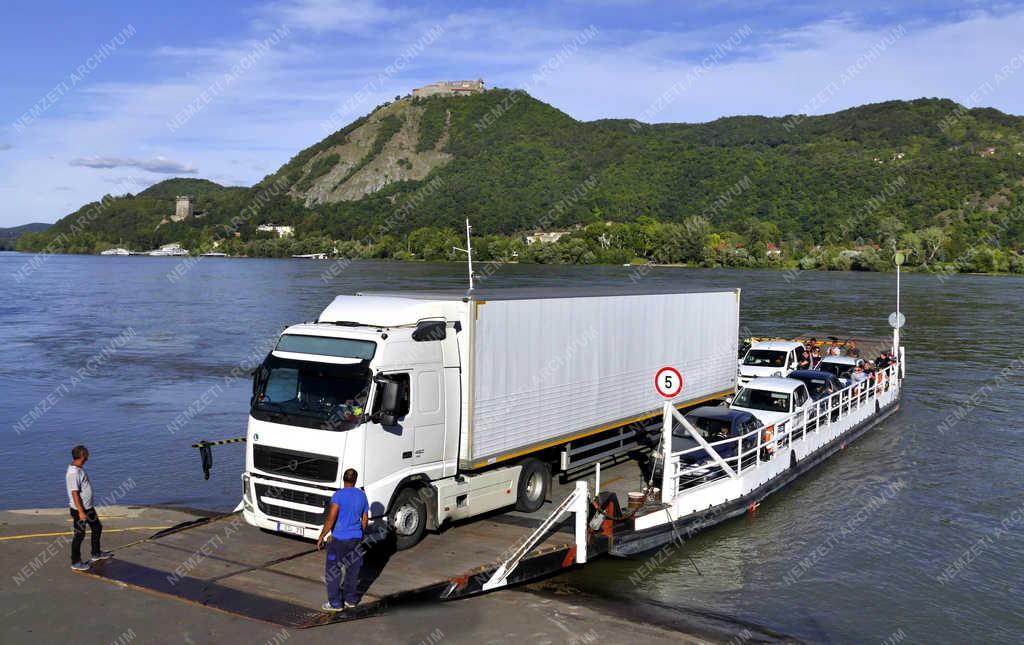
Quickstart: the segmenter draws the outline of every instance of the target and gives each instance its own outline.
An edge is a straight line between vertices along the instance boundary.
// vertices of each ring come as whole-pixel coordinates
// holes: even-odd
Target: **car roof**
[[[839,355],[841,356],[827,356],[822,358],[821,362],[826,362],[844,365],[855,365],[863,359],[855,357]]]
[[[803,382],[795,379],[772,377],[762,377],[760,378],[755,378],[748,382],[745,388],[779,392],[791,393],[804,384]]]
[[[753,417],[751,413],[741,410],[736,410],[725,407],[715,406],[703,406],[688,412],[685,416],[694,416],[702,418],[724,421],[733,421],[739,417]]]
[[[831,372],[816,370],[797,370],[790,373],[787,378],[795,379],[812,378],[824,379],[827,380],[835,376]]]
[[[802,343],[791,341],[774,340],[772,341],[758,341],[751,346],[751,349],[787,351],[802,346]]]

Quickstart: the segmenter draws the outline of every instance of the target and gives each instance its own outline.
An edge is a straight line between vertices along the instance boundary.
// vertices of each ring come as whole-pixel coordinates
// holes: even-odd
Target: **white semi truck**
[[[682,373],[685,386],[673,403],[681,408],[734,393],[740,291],[673,293],[581,293],[508,290],[491,295],[397,294],[339,296],[312,322],[287,327],[254,376],[243,481],[245,520],[263,529],[316,538],[331,496],[346,469],[355,468],[370,502],[372,522],[386,521],[398,548],[408,548],[442,524],[513,506],[532,513],[545,502],[553,474],[637,448],[634,425],[660,416],[662,400],[655,391],[653,377],[660,366],[671,365]]]

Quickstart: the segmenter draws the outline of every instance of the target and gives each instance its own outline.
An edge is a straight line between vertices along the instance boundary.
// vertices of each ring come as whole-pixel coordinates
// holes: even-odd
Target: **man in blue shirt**
[[[344,487],[333,494],[325,523],[317,542],[318,551],[326,545],[325,581],[327,589],[328,601],[321,606],[324,611],[337,611],[356,606],[358,600],[357,587],[363,556],[361,542],[368,520],[368,501],[364,492],[355,486],[359,474],[351,467],[342,474]],[[340,592],[339,583],[344,568],[344,598]]]

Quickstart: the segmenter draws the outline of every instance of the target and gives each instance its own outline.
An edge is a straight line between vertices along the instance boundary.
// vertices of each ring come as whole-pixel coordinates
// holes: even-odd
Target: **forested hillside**
[[[262,255],[317,250],[363,256],[444,259],[466,216],[471,218],[482,255],[545,262],[612,262],[636,260],[737,265],[784,264],[831,268],[879,268],[895,246],[912,250],[911,264],[957,263],[957,270],[1020,270],[1024,184],[1024,119],[989,109],[967,110],[944,98],[885,102],[814,117],[730,117],[703,124],[646,124],[623,120],[578,121],[520,91],[491,90],[470,96],[403,99],[384,105],[300,153],[251,189],[225,188],[200,180],[169,180],[132,196],[105,199],[63,219],[44,234],[24,236],[21,248],[93,252],[122,240],[138,249],[175,240],[200,251],[221,238],[228,252]],[[193,194],[202,216],[183,222],[167,222],[175,194]],[[556,243],[527,245],[522,234],[536,230],[572,229]],[[254,229],[260,222],[296,226],[296,240],[277,240]],[[90,223],[71,232],[72,223],[91,213]],[[54,245],[55,236],[63,232],[66,240]]]

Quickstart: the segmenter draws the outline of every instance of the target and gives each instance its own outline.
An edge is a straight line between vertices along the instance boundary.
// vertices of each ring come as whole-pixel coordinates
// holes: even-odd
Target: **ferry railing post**
[[[755,463],[755,467],[760,465],[761,461],[760,457],[762,448],[764,444],[765,431],[763,427],[759,427],[756,431],[756,435],[757,439],[755,445],[755,454],[756,458]]]
[[[576,549],[575,560],[577,564],[585,564],[587,560],[587,520],[589,501],[588,483],[585,479],[576,481],[575,496],[573,503],[573,509],[575,525],[575,535]]]
[[[673,408],[670,400],[663,403],[662,452],[662,478],[661,485],[662,503],[673,503],[679,484],[674,480],[675,472],[674,464],[675,460],[672,455],[672,444]]]

